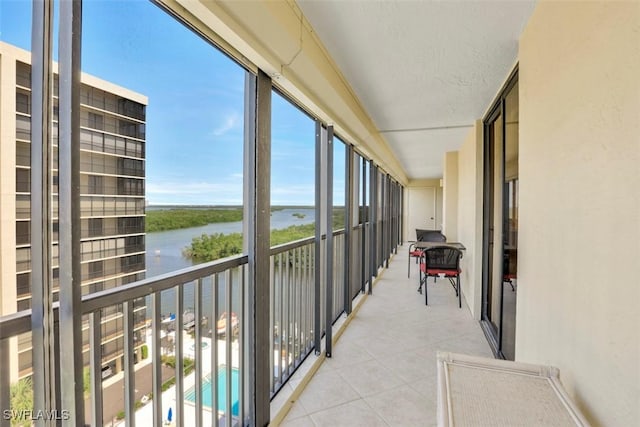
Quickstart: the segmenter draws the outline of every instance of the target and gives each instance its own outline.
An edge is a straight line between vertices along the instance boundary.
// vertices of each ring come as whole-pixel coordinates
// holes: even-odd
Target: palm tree
[[[10,391],[11,397],[11,409],[21,414],[25,414],[25,411],[33,411],[33,389],[31,377],[26,377],[13,384]],[[31,426],[31,419],[23,419],[13,418],[11,424],[13,426]]]

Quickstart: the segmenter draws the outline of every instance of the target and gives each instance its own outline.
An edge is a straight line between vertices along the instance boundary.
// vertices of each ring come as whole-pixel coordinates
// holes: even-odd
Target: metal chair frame
[[[442,234],[440,230],[416,229],[416,234],[417,242],[423,241],[440,242],[446,242],[446,236]],[[411,264],[411,259],[412,257],[416,259],[416,264],[418,264],[421,257],[423,251],[419,249],[415,249],[415,242],[409,245],[408,270],[408,278],[410,278]]]
[[[420,279],[418,292],[422,294],[422,288],[424,284],[425,305],[428,305],[428,299],[427,282],[429,277],[434,277],[434,284],[438,277],[443,277],[448,279],[455,291],[458,299],[459,307],[461,309],[461,302],[460,279],[461,272],[460,267],[460,260],[462,257],[462,253],[459,249],[448,246],[437,246],[423,250],[420,260]],[[438,274],[433,274],[428,271],[438,270]]]

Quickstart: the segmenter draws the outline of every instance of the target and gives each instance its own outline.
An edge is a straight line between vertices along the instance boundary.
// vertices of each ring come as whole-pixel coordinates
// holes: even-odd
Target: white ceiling
[[[410,179],[442,178],[443,154],[458,149],[475,121],[482,116],[504,82],[516,60],[518,39],[533,9],[535,1],[416,1],[396,0],[374,1],[316,1],[298,0],[299,6],[404,168]]]

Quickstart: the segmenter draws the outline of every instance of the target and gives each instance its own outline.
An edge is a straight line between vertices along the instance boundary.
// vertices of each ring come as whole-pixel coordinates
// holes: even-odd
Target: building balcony
[[[559,367],[567,392],[593,425],[635,425],[640,418],[640,366],[638,259],[640,255],[638,148],[639,4],[631,2],[370,2],[222,2],[157,0],[164,18],[133,10],[142,3],[127,3],[115,16],[143,17],[145,28],[166,31],[174,24],[190,34],[174,43],[205,42],[204,50],[234,62],[234,76],[227,79],[210,72],[224,67],[201,65],[202,52],[168,48],[162,36],[139,44],[115,43],[110,64],[123,63],[132,75],[163,79],[136,91],[159,90],[147,97],[87,75],[77,78],[93,53],[110,52],[90,40],[113,41],[118,34],[140,34],[138,19],[93,38],[91,22],[105,21],[91,2],[61,3],[58,26],[41,24],[53,12],[48,1],[33,7],[31,52],[15,50],[1,42],[3,74],[12,90],[3,90],[3,123],[14,123],[2,144],[3,171],[18,171],[2,201],[13,216],[2,218],[2,263],[10,266],[1,308],[27,308],[27,294],[33,289],[33,317],[29,310],[0,317],[0,410],[8,408],[13,372],[26,372],[19,347],[33,347],[35,405],[38,410],[75,408],[73,424],[218,425],[319,424],[428,425],[435,422],[435,353],[438,349]],[[77,280],[82,256],[70,257],[85,238],[131,227],[136,234],[145,223],[145,206],[156,204],[148,195],[224,191],[235,182],[243,208],[243,254],[128,283],[145,273],[141,252],[115,266],[92,264],[96,282],[84,287]],[[405,278],[407,242],[415,228],[437,229],[468,247],[462,262],[462,309],[444,279],[429,283],[429,307],[418,293],[415,263],[411,279]],[[315,237],[269,248],[270,197],[278,194],[272,159],[297,166],[280,181],[298,185],[303,171],[314,178],[294,190],[314,198],[318,227]],[[187,150],[237,125],[221,147],[236,147],[239,161],[223,186],[184,181],[198,165],[209,174],[220,171],[212,161],[231,157]],[[237,111],[221,126],[199,118],[201,100],[220,102],[214,83],[233,92]],[[176,179],[155,182],[145,155],[164,143],[171,161],[164,169]],[[114,311],[123,322],[111,334],[121,355],[105,363],[102,324]],[[163,65],[186,65],[178,72],[130,59],[130,52],[162,52]],[[345,230],[326,231],[332,205],[345,205]],[[88,164],[112,195],[82,195],[77,189],[89,190]],[[73,43],[59,43],[61,67],[54,71],[47,47],[54,36]],[[174,120],[146,119],[146,106],[150,98]],[[198,83],[192,100],[167,95],[193,81]],[[286,133],[295,124],[284,103],[302,115],[300,136]],[[144,305],[146,332],[135,335],[137,304]],[[81,91],[82,78],[115,92],[111,94]],[[59,209],[60,225],[51,227],[60,244],[50,248],[46,221],[54,222]],[[46,147],[61,161],[41,162],[31,153]],[[63,179],[51,189],[37,187],[55,169]],[[190,130],[202,122],[212,126],[192,137]],[[305,155],[291,148],[294,141],[307,143]],[[50,260],[55,260],[52,284],[47,282]],[[48,111],[60,120],[49,131]],[[85,361],[75,348],[89,347]],[[104,282],[104,271],[121,273]],[[82,32],[73,26],[85,14]],[[52,97],[60,72],[59,97]],[[122,186],[110,176],[123,173]],[[89,342],[80,335],[88,324]],[[81,117],[67,113],[86,109]]]
[[[311,238],[271,248],[269,351],[257,357],[269,359],[270,393],[272,422],[296,425],[312,422],[329,423],[334,419],[356,423],[369,422],[393,425],[430,425],[435,423],[435,355],[439,349],[489,357],[493,355],[480,327],[465,304],[458,308],[454,291],[446,280],[429,281],[429,306],[425,305],[424,296],[417,292],[418,265],[411,263],[411,278],[407,277],[407,251],[396,236],[389,241],[390,254],[373,262],[378,268],[371,269],[370,231],[367,225],[352,229],[353,251],[365,249],[364,263],[351,262],[351,279],[345,294],[345,258],[345,237],[344,230],[334,232],[334,265],[331,302],[326,299],[328,290],[322,286],[320,304],[314,303],[315,239]],[[82,307],[84,323],[88,330],[91,385],[87,385],[85,422],[94,425],[122,421],[126,402],[113,397],[116,387],[132,400],[126,420],[142,426],[155,416],[165,421],[170,407],[174,421],[196,426],[196,414],[200,413],[202,425],[210,425],[217,420],[223,426],[228,413],[238,423],[250,404],[248,394],[255,382],[246,343],[249,338],[247,302],[247,256],[237,256],[85,296]],[[95,344],[105,341],[102,328],[96,329],[114,309],[124,318],[116,335],[122,337],[124,355],[109,366],[104,379],[103,347]],[[12,340],[30,331],[30,310],[0,318],[0,350],[7,351]],[[146,301],[150,309],[146,333],[138,337],[141,311],[134,312],[134,301]],[[219,394],[216,412],[212,410],[212,372],[217,372]],[[179,314],[172,320],[162,316],[161,308],[168,302]],[[175,366],[194,366],[182,374],[162,363],[175,356]],[[396,221],[380,221],[379,230],[399,232]],[[367,280],[361,269],[374,272],[377,277]],[[331,357],[326,357],[327,339],[332,339]],[[315,335],[316,316],[322,332],[319,340]],[[0,389],[9,390],[8,379],[5,375]],[[102,422],[96,422],[91,414],[102,412]],[[143,356],[140,347],[144,344],[148,348]],[[353,304],[344,303],[347,293]],[[369,295],[369,283],[375,284]],[[193,384],[204,384],[201,390]],[[191,319],[207,319],[199,323]]]
[[[429,306],[425,305],[424,296],[416,292],[418,280],[418,265],[411,263],[411,278],[407,278],[407,245],[399,247],[397,253],[374,284],[372,295],[362,296],[351,317],[342,316],[343,323],[333,348],[332,357],[324,359],[311,379],[294,375],[286,388],[295,398],[284,393],[273,400],[272,409],[285,408],[274,414],[282,426],[333,425],[402,426],[436,426],[436,351],[448,351],[486,357],[494,357],[478,321],[473,318],[466,304],[459,308],[454,290],[446,279],[428,280]]]
[[[255,387],[255,374],[250,374],[255,359],[249,356],[250,322],[248,306],[248,256],[236,256],[84,296],[82,302],[83,322],[88,339],[91,386],[87,377],[76,379],[87,384],[85,422],[97,425],[117,420],[123,412],[126,422],[142,424],[150,418],[164,420],[170,407],[174,418],[182,419],[186,425],[196,425],[196,414],[201,413],[206,426],[213,417],[221,422],[227,415],[236,420],[249,416],[249,391]],[[363,271],[381,274],[395,244],[399,244],[399,223],[396,217],[379,221],[377,227],[357,226],[349,233],[339,230],[320,240],[321,250],[326,250],[330,240],[333,245],[333,271],[329,273],[335,279],[317,286],[322,298],[315,304],[315,238],[310,238],[270,248],[270,312],[267,342],[271,349],[256,358],[269,362],[269,391],[262,399],[282,399],[290,390],[289,380],[325,356],[315,355],[315,349],[327,348],[321,343],[331,337],[346,317],[345,294],[363,301],[362,292],[372,282]],[[31,310],[0,318],[0,352],[9,352],[18,336],[23,343],[31,330]],[[103,378],[104,346],[103,328],[97,328],[114,309],[122,318],[119,331],[110,330],[109,335],[122,336],[123,356],[107,366],[110,379]],[[345,253],[345,241],[351,238],[353,255],[365,250],[364,263],[351,262],[350,279],[345,281],[346,259],[357,259]],[[133,308],[144,301],[150,307],[147,333],[137,339],[141,313]],[[212,372],[217,372],[218,388],[234,398],[225,400],[223,392],[218,395],[217,411],[211,411]],[[385,235],[384,250],[370,252],[373,228]],[[115,387],[121,391],[123,386],[129,403],[118,406],[112,397]],[[405,265],[401,254],[390,262],[389,278]],[[9,376],[0,376],[0,391],[11,389]],[[419,295],[412,288],[411,293],[419,309],[426,310]],[[177,315],[172,318],[162,315],[167,303]],[[173,370],[166,368],[167,357],[175,361]],[[11,407],[5,393],[1,405]],[[404,285],[413,288],[415,284],[405,278]],[[181,373],[180,365],[194,367]],[[368,296],[369,305],[376,301],[376,297]],[[144,380],[143,375],[152,375],[153,381]],[[204,384],[202,389],[194,388],[194,384]],[[318,324],[322,335],[314,333]],[[97,422],[92,414],[102,414]],[[336,358],[341,356],[342,351],[335,351]],[[59,372],[53,381],[61,381]],[[57,326],[58,310],[56,306],[55,314]],[[346,349],[345,356],[354,350]],[[162,396],[161,400],[151,396]]]

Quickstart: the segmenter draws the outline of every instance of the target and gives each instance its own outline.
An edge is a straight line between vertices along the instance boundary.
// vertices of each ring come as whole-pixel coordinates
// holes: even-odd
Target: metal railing
[[[125,393],[124,418],[127,426],[135,426],[135,410],[140,403],[136,400],[136,372],[133,362],[142,360],[143,355],[140,349],[144,342],[134,342],[135,324],[139,322],[139,315],[134,313],[134,306],[142,299],[148,300],[151,331],[148,341],[151,360],[152,390],[150,396],[154,425],[162,425],[168,408],[163,407],[162,399],[152,398],[163,394],[162,364],[167,352],[175,357],[175,418],[181,425],[185,425],[185,419],[192,420],[195,425],[230,425],[226,420],[241,424],[245,411],[245,372],[243,366],[246,329],[244,304],[247,283],[246,276],[247,256],[243,255],[215,261],[84,296],[82,300],[82,313],[89,325],[91,414],[84,415],[94,425],[105,424],[104,415],[102,357],[103,346],[102,325],[107,312],[113,312],[113,307],[122,306],[124,350],[122,373]],[[10,409],[10,351],[16,344],[11,342],[15,337],[31,331],[31,310],[0,317],[0,407]],[[189,329],[194,336],[192,348],[186,345],[185,329]],[[193,374],[187,375],[184,368],[192,365],[184,353],[192,357]],[[162,317],[168,306],[176,318]],[[225,316],[226,322],[216,321],[224,313],[234,313]],[[173,337],[173,346],[166,346],[167,337]],[[185,293],[192,297],[191,303],[185,304]],[[58,307],[56,302],[54,314],[57,326]],[[201,321],[205,318],[212,319],[213,325]],[[58,369],[56,381],[60,381],[60,373]]]
[[[161,367],[163,348],[161,338],[173,336],[174,346],[168,350],[175,356],[175,418],[183,423],[186,418],[194,420],[195,425],[203,425],[203,416],[208,415],[207,424],[218,426],[221,419],[238,419],[243,415],[244,389],[242,362],[244,342],[244,297],[246,289],[245,272],[247,256],[238,256],[197,266],[94,294],[83,299],[83,314],[88,314],[92,325],[100,324],[101,309],[118,304],[123,304],[125,341],[124,351],[125,419],[127,425],[134,425],[135,398],[134,347],[130,334],[133,319],[132,304],[135,299],[149,297],[151,306],[150,314],[151,320],[152,389],[153,396],[161,396],[163,391]],[[101,335],[92,327],[91,345],[92,397],[92,413],[102,414],[101,358],[100,349]],[[192,329],[194,338],[191,352],[193,356],[194,377],[193,386],[186,390],[185,367],[189,367],[185,357],[185,329]],[[154,425],[161,425],[166,408],[162,407],[161,399],[152,399]],[[175,319],[162,319],[163,299],[168,297],[174,305]],[[216,323],[210,330],[209,345],[203,348],[204,335],[202,319],[207,317]],[[185,310],[185,292],[193,296],[193,312]],[[220,315],[221,308],[228,314],[224,324],[216,320]],[[173,322],[173,331],[165,327]],[[204,396],[211,396],[211,401],[205,401]],[[221,386],[226,393],[219,393]],[[208,298],[203,297],[208,289]],[[187,417],[186,411],[193,412]],[[234,305],[234,293],[237,297]],[[208,375],[208,381],[202,381]]]
[[[333,275],[332,282],[333,286],[332,299],[332,307],[333,319],[331,319],[333,324],[339,318],[344,311],[344,292],[342,291],[344,286],[344,277],[345,259],[346,257],[344,252],[345,242],[345,229],[333,231],[334,240],[333,249]]]
[[[316,302],[314,292],[315,281],[314,272],[316,266],[315,249],[315,239],[311,237],[270,248],[271,276],[270,280],[271,292],[271,339],[270,364],[273,370],[271,385],[272,397],[276,394],[310,353],[314,350],[314,310]],[[344,268],[346,257],[344,250],[345,233],[343,229],[333,231],[334,239],[334,268],[331,283],[333,287],[332,310],[332,324],[344,313],[344,298],[342,290],[344,283]],[[320,332],[324,336],[326,292],[323,288],[319,302],[322,328]],[[360,284],[353,294],[352,299],[360,292]],[[326,242],[323,237],[322,246]]]
[[[134,312],[134,305],[147,304],[146,313],[151,332],[145,335],[151,359],[152,388],[147,397],[151,402],[154,425],[162,425],[168,409],[161,400],[148,396],[160,396],[165,392],[167,378],[163,377],[163,362],[168,354],[175,357],[174,413],[179,426],[193,421],[194,425],[228,425],[225,420],[232,419],[235,425],[245,418],[248,405],[245,348],[248,339],[246,309],[248,257],[243,255],[207,263],[83,296],[82,301],[83,323],[88,324],[89,346],[91,411],[84,416],[94,424],[102,424],[110,419],[104,410],[103,390],[104,322],[115,313],[122,318],[121,332],[108,329],[112,338],[119,333],[122,337],[123,354],[122,375],[125,393],[124,418],[127,425],[135,426],[135,412],[137,407],[135,362],[141,362],[144,340],[133,340],[140,323],[140,311]],[[315,271],[316,267],[315,238],[311,237],[270,248],[270,364],[272,371],[270,389],[272,398],[314,349],[314,321],[315,305],[319,303],[322,320],[320,334],[324,335],[326,290],[322,290],[320,301],[315,301]],[[367,223],[352,227],[353,243],[351,254],[345,254],[345,230],[334,230],[333,275],[327,282],[333,286],[332,324],[344,313],[344,270],[347,257],[353,260],[348,294],[353,298],[359,294],[370,279],[367,264],[369,248]],[[9,395],[6,391],[10,389],[8,356],[14,337],[31,331],[31,311],[23,311],[13,315],[0,317],[0,408],[10,408]],[[188,347],[189,340],[182,331],[187,329],[192,332],[193,346]],[[193,358],[193,374],[184,371]],[[323,236],[321,244],[327,244]]]
[[[271,380],[271,392],[274,396],[302,362],[314,348],[313,325],[314,307],[314,297],[315,239],[311,237],[271,248],[270,263],[271,331],[270,346],[271,350],[269,355],[273,374]]]

